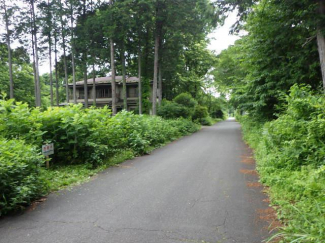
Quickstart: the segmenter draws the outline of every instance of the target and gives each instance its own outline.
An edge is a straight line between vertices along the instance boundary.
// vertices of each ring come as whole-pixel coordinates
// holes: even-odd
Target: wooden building
[[[100,77],[95,79],[96,93],[96,104],[98,107],[108,105],[110,108],[112,104],[112,94],[111,83],[112,77]],[[138,105],[138,83],[139,79],[136,77],[126,77],[127,99],[127,110],[131,111],[136,109]],[[116,76],[116,102],[117,110],[123,110],[123,87],[122,76]],[[76,84],[76,91],[77,103],[85,103],[84,96],[84,81],[77,81]],[[93,104],[93,79],[87,79],[88,95],[88,104],[91,105]],[[69,86],[70,94],[69,103],[73,103],[73,84],[70,83]]]

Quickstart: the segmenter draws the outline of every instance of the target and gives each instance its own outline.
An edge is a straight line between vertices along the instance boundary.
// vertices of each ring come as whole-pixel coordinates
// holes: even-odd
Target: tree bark
[[[317,32],[317,39],[318,49],[320,60],[321,71],[322,75],[323,86],[323,90],[325,93],[325,44],[324,31],[321,25],[319,24],[318,23]],[[319,5],[318,8],[320,16],[323,16],[325,12],[325,5],[323,1],[321,0],[319,1]]]
[[[31,2],[33,21],[33,32],[34,36],[35,54],[35,63],[36,81],[36,102],[36,106],[39,107],[41,106],[41,91],[39,73],[39,65],[38,50],[37,35],[36,22],[34,6],[34,0],[32,0]]]
[[[63,19],[62,12],[63,14],[63,9],[61,0],[59,0],[60,10],[60,14],[61,30],[63,45],[63,54],[64,68],[65,78],[66,96],[66,102],[69,103],[69,93],[68,80],[67,69],[66,52],[66,46],[65,37],[64,28]]]
[[[93,102],[93,106],[96,106],[96,84],[95,79],[96,81],[95,65],[95,61],[94,61],[92,66],[93,70],[93,87],[92,94]]]
[[[52,74],[53,76],[52,65],[52,50],[51,35],[49,35],[49,57],[50,73],[50,96],[51,106],[55,105],[54,104],[53,93],[53,79]]]
[[[9,18],[7,12],[7,10],[6,5],[4,0],[3,2],[4,14],[5,20],[6,32],[6,37],[8,52],[8,61],[9,67],[10,87],[10,99],[13,99],[14,97],[14,86],[12,68],[12,61],[11,46],[9,26]]]
[[[59,106],[59,81],[58,68],[57,51],[57,34],[55,29],[54,39],[55,51],[54,49],[55,55],[55,71],[56,87],[56,106]]]
[[[87,79],[87,60],[86,53],[83,54],[84,58],[83,56],[84,66],[84,104],[85,108],[88,108],[88,88],[87,84],[88,86]]]
[[[162,73],[161,62],[158,69],[158,85],[159,89],[158,96],[158,102],[159,106],[161,105],[162,101]]]
[[[51,106],[54,106],[53,91],[53,79],[52,74],[53,76],[52,67],[52,37],[51,35],[52,27],[51,23],[52,19],[48,19],[48,26],[49,30],[48,35],[49,53],[49,57],[50,73],[50,102]],[[50,4],[49,0],[48,0],[47,5],[48,3],[48,18],[52,17],[51,16],[50,8]]]
[[[159,36],[157,31],[156,29],[155,42],[155,47],[154,64],[154,75],[153,82],[152,99],[152,115],[156,115],[157,95],[157,85],[158,67],[158,63],[159,55],[158,57],[159,43]]]
[[[111,78],[112,96],[112,114],[115,115],[116,115],[117,111],[116,106],[116,89],[115,72],[114,54],[114,46],[113,39],[110,39],[111,58]]]
[[[138,99],[139,107],[139,113],[141,116],[142,112],[142,90],[141,73],[141,48],[139,43],[138,52],[138,80],[139,78],[138,85],[138,97],[139,101]]]
[[[124,44],[122,44],[121,58],[122,66],[122,74],[123,90],[123,109],[126,110],[127,110],[127,94],[126,79],[125,62],[125,61]]]
[[[70,1],[71,17],[70,21],[71,23],[71,56],[72,65],[73,83],[73,100],[74,104],[77,104],[76,89],[76,85],[75,68],[74,51],[74,43],[73,26],[73,7],[72,0]]]
[[[114,44],[112,36],[110,39],[110,43],[111,59],[111,74],[112,72],[111,78],[112,96],[112,114],[115,115],[116,115],[117,111],[116,106],[116,88],[115,73],[116,73],[115,69],[115,65],[114,60],[115,60],[114,55]],[[110,0],[110,6],[112,9],[113,4],[113,0]]]

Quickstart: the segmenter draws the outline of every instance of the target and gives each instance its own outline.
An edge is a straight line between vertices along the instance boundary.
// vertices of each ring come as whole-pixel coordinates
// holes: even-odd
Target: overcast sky
[[[231,27],[236,21],[236,12],[232,12],[225,21],[224,25],[217,28],[213,33],[209,34],[210,44],[208,47],[210,50],[215,51],[216,54],[218,54],[223,50],[228,48],[228,46],[233,45],[236,40],[240,39],[240,37],[235,35],[230,35],[229,32]]]

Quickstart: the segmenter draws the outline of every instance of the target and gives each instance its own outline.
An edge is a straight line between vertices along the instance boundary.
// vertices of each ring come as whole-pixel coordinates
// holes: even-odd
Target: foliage
[[[201,106],[202,105],[197,105],[195,108],[195,109],[192,119],[194,120],[208,117],[209,115],[207,107]]]
[[[325,242],[325,234],[324,230],[325,226],[325,186],[324,162],[325,148],[324,144],[325,138],[325,132],[324,128],[325,120],[324,114],[325,100],[323,96],[316,95],[311,92],[309,87],[299,87],[295,84],[291,89],[290,94],[285,98],[288,105],[284,112],[275,120],[262,125],[247,117],[241,119],[243,126],[246,140],[255,148],[258,170],[261,176],[261,180],[265,185],[269,186],[273,205],[280,205],[279,212],[279,217],[285,219],[286,225],[277,236],[283,236],[283,242]]]
[[[176,103],[176,102],[164,100],[162,103],[162,105],[158,107],[157,114],[162,117],[168,119],[181,118],[179,117],[186,118],[190,118],[191,116],[192,110],[188,108],[183,105]]]
[[[99,109],[95,108],[85,109],[80,105],[73,105],[66,107],[47,108],[44,112],[37,108],[31,108],[27,105],[13,100],[0,100],[0,193],[1,197],[0,204],[0,213],[6,213],[28,204],[34,199],[51,189],[58,189],[69,184],[83,181],[100,168],[104,168],[109,165],[118,163],[134,156],[148,153],[153,149],[180,137],[197,131],[201,127],[189,120],[182,119],[166,120],[160,117],[141,115],[136,115],[130,112],[122,111],[112,118],[110,110],[106,107]],[[51,166],[54,170],[40,172],[41,167],[44,163],[44,157],[40,154],[41,145],[46,143],[54,143],[55,154],[51,156]]]
[[[173,101],[190,109],[194,109],[197,104],[197,102],[190,94],[186,93],[183,93],[179,94],[179,95],[175,97]]]
[[[253,11],[248,15],[247,22],[244,27],[248,34],[239,41],[236,42],[235,46],[230,48],[219,55],[214,74],[216,78],[216,86],[228,90],[231,95],[231,102],[237,108],[248,112],[257,119],[263,121],[275,119],[285,103],[282,96],[288,94],[291,86],[295,84],[309,84],[315,90],[320,90],[322,77],[320,72],[319,57],[317,46],[317,42],[310,37],[315,35],[315,28],[308,25],[305,21],[308,15],[315,10],[313,4],[309,5],[305,3],[310,1],[268,1],[266,0],[254,6]]]
[[[9,140],[1,138],[0,141],[0,216],[8,212],[27,205],[34,199],[46,192],[47,186],[45,180],[40,177],[40,168],[44,163],[44,159],[35,148],[36,147],[27,144],[21,140]]]

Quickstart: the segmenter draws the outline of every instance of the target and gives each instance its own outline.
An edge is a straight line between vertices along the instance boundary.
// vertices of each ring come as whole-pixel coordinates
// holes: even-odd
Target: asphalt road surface
[[[228,120],[210,127],[206,127],[194,134],[183,138],[155,151],[150,155],[144,156],[125,162],[119,166],[110,168],[101,173],[89,182],[71,189],[50,194],[45,202],[41,203],[34,209],[19,215],[7,217],[0,219],[0,243],[6,243],[151,243],[197,242],[204,243],[259,243],[268,237],[268,222],[264,221],[259,212],[267,209],[266,197],[262,192],[263,188],[257,185],[258,177],[251,171],[254,167],[249,158],[251,152],[243,142],[241,136],[240,125],[233,120]]]

